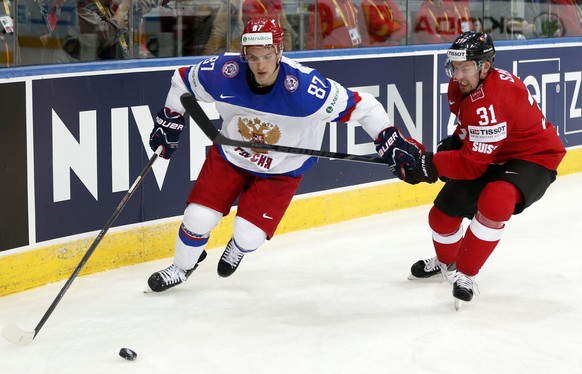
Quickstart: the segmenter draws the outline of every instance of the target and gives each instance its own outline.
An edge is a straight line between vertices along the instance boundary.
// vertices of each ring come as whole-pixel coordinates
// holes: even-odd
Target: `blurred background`
[[[0,66],[4,67],[89,61],[212,55],[228,51],[238,52],[240,48],[239,40],[244,24],[251,18],[265,15],[276,16],[285,31],[285,50],[292,51],[351,48],[390,47],[404,45],[451,43],[461,32],[471,30],[489,32],[495,40],[550,38],[582,36],[582,6],[580,0],[507,0],[503,1],[441,0],[169,0],[1,0],[0,19],[2,26],[0,45]]]

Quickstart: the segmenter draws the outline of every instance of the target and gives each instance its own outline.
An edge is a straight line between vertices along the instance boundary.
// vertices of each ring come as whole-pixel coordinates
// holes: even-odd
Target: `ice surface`
[[[443,283],[417,283],[406,279],[412,262],[433,256],[426,206],[389,213],[276,237],[256,252],[246,256],[237,272],[231,278],[219,279],[215,268],[223,249],[212,250],[187,283],[162,294],[142,294],[148,275],[169,265],[168,259],[77,278],[32,344],[18,347],[0,338],[0,374],[137,373],[253,374],[466,373],[582,373],[582,228],[580,216],[582,209],[582,173],[560,177],[543,199],[508,223],[503,239],[477,278],[481,294],[455,312],[450,285]],[[65,281],[0,298],[0,328],[11,322],[32,331]],[[139,355],[133,363],[118,356],[121,347],[129,347]]]

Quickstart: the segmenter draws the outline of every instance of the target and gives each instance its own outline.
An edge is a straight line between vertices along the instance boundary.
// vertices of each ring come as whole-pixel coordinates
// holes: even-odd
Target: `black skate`
[[[420,260],[412,265],[411,269],[411,273],[408,277],[409,280],[428,279],[432,280],[434,279],[438,279],[442,281],[446,281],[448,276],[456,269],[455,263],[447,265],[439,261],[436,256],[430,259]],[[435,277],[440,274],[442,278]]]
[[[476,283],[474,277],[465,275],[457,270],[452,277],[453,287],[453,295],[455,299],[455,308],[459,310],[463,302],[469,302],[473,299],[474,292],[478,292],[478,288]]]
[[[186,271],[179,268],[173,264],[163,270],[153,273],[148,280],[148,285],[151,291],[156,292],[161,292],[185,282],[192,273],[198,266],[207,256],[207,253],[204,249],[194,267]]]
[[[217,271],[219,276],[224,277],[228,277],[232,275],[236,270],[243,258],[245,253],[243,252],[235,245],[233,240],[231,239],[228,244],[218,264]]]

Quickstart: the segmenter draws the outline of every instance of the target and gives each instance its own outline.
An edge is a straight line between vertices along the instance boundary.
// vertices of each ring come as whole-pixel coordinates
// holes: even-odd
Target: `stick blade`
[[[3,337],[8,341],[14,344],[19,345],[26,345],[30,344],[33,340],[35,336],[35,332],[25,331],[13,324],[9,324],[3,327],[2,333]]]

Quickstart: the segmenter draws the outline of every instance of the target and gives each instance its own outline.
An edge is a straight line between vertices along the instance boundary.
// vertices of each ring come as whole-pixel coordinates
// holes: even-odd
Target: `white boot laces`
[[[163,270],[159,273],[163,280],[166,284],[174,284],[179,282],[182,281],[182,282],[186,280],[185,273],[185,272],[173,264],[167,268]]]
[[[236,267],[244,255],[244,253],[240,251],[233,241],[231,241],[228,246],[222,257],[222,259],[233,267]]]
[[[448,280],[447,273],[447,265],[439,261],[437,257],[436,256],[430,259],[426,260],[425,261],[425,265],[424,269],[427,273],[428,272],[432,271],[438,268],[440,270],[441,274],[441,278],[442,282],[446,282]]]
[[[479,294],[479,289],[474,277],[466,275],[456,270],[450,278],[449,282],[452,284],[456,284],[460,287],[472,290],[474,294]]]

